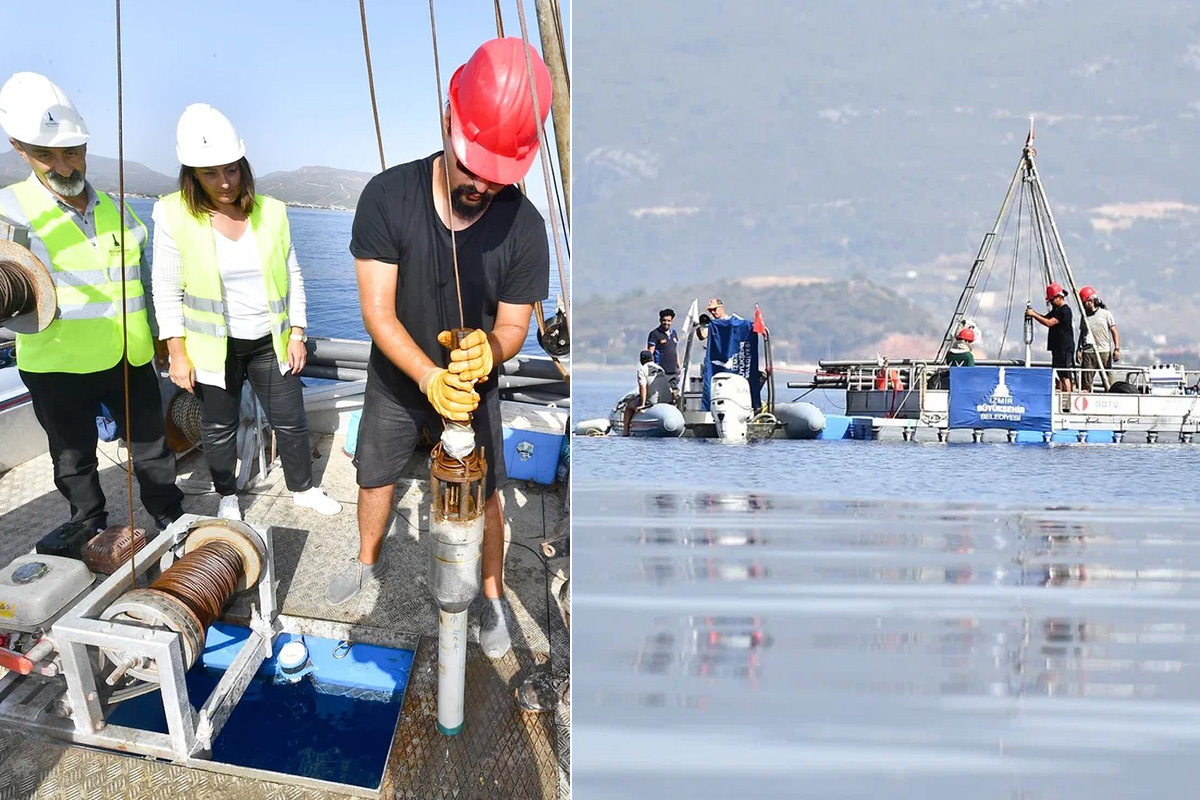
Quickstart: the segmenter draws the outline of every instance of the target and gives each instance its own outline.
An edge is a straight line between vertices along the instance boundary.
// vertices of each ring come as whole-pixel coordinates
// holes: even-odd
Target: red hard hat
[[[961,330],[956,334],[956,338],[970,343],[974,342],[976,337],[975,331],[971,328],[967,327]]]
[[[1096,297],[1097,293],[1093,287],[1089,286],[1085,286],[1080,289],[1080,299],[1085,302]]]
[[[1060,295],[1064,293],[1063,287],[1058,283],[1051,283],[1046,289],[1046,299],[1047,303]]]
[[[538,151],[538,121],[535,117],[526,66],[524,43],[520,38],[510,37],[490,40],[480,46],[468,61],[455,72],[449,84],[450,136],[454,154],[472,172],[494,183],[513,184],[524,178]],[[552,90],[550,73],[536,50],[529,47],[541,120],[545,121],[551,106]]]

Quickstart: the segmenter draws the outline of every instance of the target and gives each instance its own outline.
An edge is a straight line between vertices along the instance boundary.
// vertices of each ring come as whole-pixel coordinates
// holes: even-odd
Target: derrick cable
[[[121,311],[124,408],[124,428],[128,444],[132,442],[129,379],[128,332],[128,316],[125,235],[126,231],[125,218],[126,207],[125,196],[124,146],[123,131],[123,81],[121,15],[121,0],[115,0],[116,26],[118,164],[119,201],[118,209],[121,280]],[[127,462],[126,476],[129,517],[129,529],[132,545],[134,537],[133,462],[132,446],[126,446]],[[134,564],[135,547],[131,547],[128,555],[132,588],[136,589],[136,570]],[[152,362],[157,356],[152,354]]]
[[[1032,305],[1032,266],[1033,262],[1034,246],[1028,247],[1027,272],[1027,304]],[[1032,190],[1030,190],[1031,194],[1031,227],[1033,227],[1032,219],[1033,209],[1033,201]]]
[[[493,0],[494,11],[496,24],[497,34],[500,39],[505,37],[502,17],[502,13],[500,4],[500,0]]]
[[[964,308],[964,314],[970,317],[977,316],[979,308],[980,297],[986,290],[999,250],[999,243],[1004,241],[1007,228],[1012,217],[1012,210],[1011,205],[1005,218],[997,239],[997,245],[989,251],[985,264],[982,287],[972,292],[972,300],[975,306],[975,314],[970,313],[970,308]]]
[[[528,78],[540,148],[540,158],[543,169],[544,180],[547,188],[551,225],[555,247],[555,252],[563,298],[564,311],[569,331],[572,327],[570,302],[560,232],[560,220],[550,194],[553,183],[549,162],[548,144],[539,102],[529,50],[530,46],[526,19],[523,4],[519,1],[517,6],[521,29]]]
[[[564,190],[561,179],[561,163],[558,171],[552,170],[554,195],[553,199],[558,208],[559,218],[563,221],[564,229],[564,244],[567,257],[571,257],[570,234],[571,224],[565,213],[564,204]],[[569,100],[570,88],[570,78],[566,63],[566,50],[564,42],[561,21],[561,11],[557,0],[551,0],[550,7],[553,14],[554,32],[558,43],[559,51],[563,57],[561,67],[563,79],[566,86]],[[566,295],[566,287],[560,287],[564,296]],[[498,10],[499,6],[499,0],[494,0]]]
[[[570,93],[570,74],[566,62],[566,54],[565,39],[562,24],[562,15],[559,0],[550,0],[550,6],[553,12],[553,16],[555,25],[555,32],[558,42],[560,51],[563,55],[563,65],[562,63],[563,78]]]
[[[559,52],[562,56],[561,68],[563,80],[566,87],[569,100],[571,87],[570,82],[570,74],[566,58],[566,50],[561,11],[559,0],[550,0],[549,4],[553,15],[554,31],[558,44]],[[564,242],[567,258],[571,257],[571,248],[569,239],[571,228],[571,221],[564,212],[564,201],[565,189],[561,186],[561,174],[555,174],[555,199],[558,205],[560,219],[563,220],[565,232]]]
[[[372,63],[369,49],[368,28],[365,9],[365,0],[359,0],[361,22],[370,98],[371,102],[380,160],[381,171],[386,170],[381,130],[373,76]]]
[[[0,322],[4,322],[18,315],[32,311],[36,308],[36,293],[32,284],[22,270],[15,264],[5,261],[0,263]]]
[[[560,219],[564,219],[564,227],[569,231],[570,225],[565,216],[563,200],[563,192],[559,175],[552,170],[554,194],[553,199],[558,208]],[[500,0],[493,0],[497,33],[501,39],[505,37]],[[555,17],[555,30],[559,40],[561,52],[565,53],[562,43],[561,23],[556,1],[554,5]],[[544,333],[544,322],[541,311],[539,309],[537,324],[539,333]],[[564,242],[568,258],[570,257],[571,251],[569,240],[564,237]],[[569,76],[563,64],[563,75],[569,89]],[[523,179],[520,183],[521,190],[525,194],[525,187]],[[564,296],[566,295],[565,287],[560,287]]]
[[[1024,193],[1022,192],[1018,200],[1017,223],[1014,239],[1012,258],[1012,268],[1009,277],[1008,294],[1000,347],[997,356],[1002,358],[1013,310],[1013,298],[1015,293],[1016,279],[1018,269],[1022,230],[1022,221],[1024,202]]]
[[[451,200],[451,188],[448,163],[444,151],[442,157],[446,189],[446,209],[452,247],[452,257],[459,314],[460,328],[465,328],[465,319],[463,311],[461,288],[458,265],[454,216]],[[440,63],[438,49],[438,42],[434,6],[434,0],[429,0],[429,8],[438,110],[438,128],[440,133],[443,126],[442,122],[444,105],[442,98],[442,85],[440,75]]]

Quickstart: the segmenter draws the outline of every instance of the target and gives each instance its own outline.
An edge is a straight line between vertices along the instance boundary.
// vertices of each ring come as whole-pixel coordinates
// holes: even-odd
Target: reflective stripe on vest
[[[105,193],[98,193],[95,211],[96,239],[90,240],[38,181],[33,174],[27,180],[10,187],[33,229],[49,252],[51,276],[55,285],[58,317],[40,334],[17,334],[18,361],[22,370],[35,373],[62,372],[81,374],[105,370],[119,364],[123,349],[122,324],[128,329],[128,362],[136,367],[151,361],[153,350],[144,290],[140,278],[141,251],[135,230],[125,229],[123,254],[120,245],[123,218],[115,203]],[[144,231],[143,223],[129,210],[136,225]],[[122,311],[122,277],[127,303]]]
[[[183,322],[186,353],[197,369],[209,372],[222,372],[226,361],[227,347],[226,305],[216,255],[216,248],[210,216],[196,217],[188,212],[181,193],[176,192],[161,199],[171,233],[181,255],[183,291]],[[257,195],[249,220],[254,232],[262,266],[268,301],[268,313],[275,351],[280,363],[286,363],[290,325],[287,313],[289,284],[287,258],[291,240],[285,205],[281,201]]]

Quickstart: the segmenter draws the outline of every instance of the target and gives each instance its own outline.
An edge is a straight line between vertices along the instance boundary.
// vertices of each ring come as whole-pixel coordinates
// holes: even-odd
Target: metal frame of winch
[[[141,586],[156,566],[165,570],[182,554],[191,534],[225,525],[247,539],[258,551],[262,559],[257,581],[258,603],[252,605],[249,636],[209,697],[197,711],[191,704],[185,681],[187,665],[181,633],[102,617],[130,591],[130,571],[126,565],[76,599],[54,623],[46,637],[61,657],[61,670],[45,664],[27,676],[11,671],[0,680],[0,721],[8,726],[76,743],[155,757],[186,765],[213,768],[206,754],[264,660],[270,657],[278,630],[271,528],[186,515],[181,518],[132,557],[132,568]],[[135,695],[160,689],[168,730],[165,734],[107,723],[105,707]],[[107,666],[102,653],[122,653],[152,668],[158,679],[123,689],[110,689],[105,681],[121,668],[116,662]]]

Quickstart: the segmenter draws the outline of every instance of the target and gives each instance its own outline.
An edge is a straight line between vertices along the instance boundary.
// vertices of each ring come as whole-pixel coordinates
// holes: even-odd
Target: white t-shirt
[[[1113,351],[1113,338],[1110,328],[1115,326],[1115,317],[1107,308],[1101,308],[1091,315],[1085,315],[1084,338],[1085,343],[1091,342],[1094,338],[1095,349],[1100,353],[1107,353]],[[1089,331],[1092,337],[1086,336]]]
[[[213,228],[217,264],[221,277],[225,306],[225,313],[229,336],[237,339],[254,340],[270,334],[271,330],[265,279],[254,231],[248,224],[243,235],[235,242]]]

